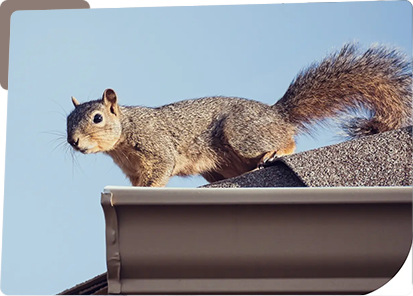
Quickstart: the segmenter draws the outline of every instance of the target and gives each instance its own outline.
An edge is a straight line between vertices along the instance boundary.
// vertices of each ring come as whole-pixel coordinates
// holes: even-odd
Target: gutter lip
[[[314,187],[288,188],[157,188],[122,186],[106,186],[103,191],[103,194],[111,193],[112,197],[110,202],[112,206],[123,205],[174,205],[221,204],[219,205],[232,204],[327,204],[394,203],[412,203],[413,188],[409,186],[381,187],[326,187],[318,188]]]

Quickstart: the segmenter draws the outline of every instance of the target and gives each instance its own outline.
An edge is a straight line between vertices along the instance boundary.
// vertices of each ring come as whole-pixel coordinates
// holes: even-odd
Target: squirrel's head
[[[114,90],[106,88],[101,99],[80,104],[73,96],[72,99],[75,109],[71,112],[67,118],[67,142],[76,150],[86,154],[91,153],[103,152],[112,150],[120,138],[122,129],[119,117],[120,111],[117,101],[117,96]]]

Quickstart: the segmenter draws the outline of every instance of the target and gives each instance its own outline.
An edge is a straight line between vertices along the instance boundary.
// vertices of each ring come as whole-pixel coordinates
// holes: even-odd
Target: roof
[[[287,156],[281,157],[268,168],[258,170],[233,178],[202,186],[202,188],[251,187],[341,187],[370,186],[409,186],[413,183],[412,176],[412,126],[401,129],[362,138]],[[107,272],[60,293],[64,295],[81,295],[108,294]],[[386,205],[386,211],[382,213],[387,216],[393,207],[395,217],[399,217],[399,211],[404,211],[408,225],[402,229],[411,234],[411,202],[410,207],[393,205]],[[410,239],[405,234],[400,236],[408,238],[408,246],[400,239],[400,254],[410,246]],[[175,221],[180,221],[188,211],[179,211]],[[128,207],[119,207],[128,211],[130,201],[134,204],[134,199],[129,197],[124,200],[128,203]],[[142,282],[149,292],[157,287],[151,287],[150,282]],[[148,212],[149,207],[139,215],[132,214],[132,217],[144,217],[152,219],[143,215]],[[361,289],[362,282],[353,282],[349,284],[362,290],[366,288]],[[168,195],[174,200],[182,199],[181,195]],[[159,284],[167,288],[170,283],[166,280]],[[235,211],[242,208],[237,206],[231,211],[230,215],[234,215]],[[376,211],[374,215],[380,212],[380,205],[376,203]],[[286,283],[278,283],[279,287],[289,287]],[[394,234],[402,228],[399,224],[394,230]],[[349,209],[353,218],[355,212],[353,207]],[[335,286],[333,282],[325,282],[322,284]],[[386,282],[386,277],[377,280],[382,283]],[[385,267],[377,265],[376,271]],[[379,217],[378,221],[390,221]],[[156,266],[145,267],[149,270],[157,267]],[[361,219],[357,229],[363,225]],[[203,189],[193,189],[203,193]],[[107,209],[113,206],[106,203]],[[160,221],[163,226],[169,223]],[[262,282],[260,287],[264,287],[266,283]],[[368,283],[377,286],[377,282]],[[318,215],[309,215],[314,218]],[[153,189],[146,192],[154,192]],[[327,211],[322,215],[328,215]],[[284,217],[288,220],[288,214]],[[287,200],[292,197],[286,196]],[[188,201],[182,200],[183,204]],[[127,223],[128,227],[133,224]],[[334,294],[338,291],[333,289]],[[192,225],[198,221],[194,220]],[[164,204],[165,199],[161,199]],[[146,251],[151,251],[149,247]],[[369,252],[374,252],[371,248]],[[192,285],[189,281],[187,285]],[[280,211],[279,216],[283,215]]]
[[[218,187],[222,188],[235,187],[344,187],[367,186],[409,186],[413,185],[412,170],[412,126],[345,142],[312,150],[281,157],[269,168],[253,171],[234,178],[224,180],[203,186],[201,187]]]
[[[91,279],[77,285],[71,288],[65,290],[59,293],[58,295],[108,295],[107,276],[106,272],[94,277]]]

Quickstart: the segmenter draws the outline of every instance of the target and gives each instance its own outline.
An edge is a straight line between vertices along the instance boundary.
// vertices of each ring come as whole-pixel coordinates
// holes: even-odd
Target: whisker
[[[62,131],[54,130],[50,130],[52,131],[42,131],[38,133],[44,134],[55,135],[62,136],[66,136],[66,133]]]
[[[64,114],[65,118],[69,115],[68,114],[61,104],[55,100],[50,98],[49,99],[60,107]]]
[[[44,111],[47,113],[56,113],[63,117],[63,118],[65,121],[67,117],[68,116],[58,111]]]
[[[66,143],[67,142],[62,142],[60,143],[53,148],[51,152],[53,152],[58,148],[60,148],[61,150],[59,151],[62,151],[62,148],[63,148]]]
[[[63,138],[57,138],[49,140],[46,144],[46,146],[50,146],[48,145],[53,144],[57,142],[58,141],[64,142],[66,140]]]
[[[78,160],[76,156],[76,153],[72,154],[74,155],[74,159],[75,167],[82,173],[86,176],[87,176],[83,169],[82,168],[79,161]]]
[[[53,132],[62,133],[62,134],[66,132],[60,129],[52,129],[54,130],[50,130],[42,131],[42,133],[49,132]]]
[[[70,151],[72,159],[72,180],[74,180],[74,153],[72,148]]]
[[[70,152],[68,151],[72,150],[71,146],[70,145],[66,145],[65,148],[65,161],[67,161],[67,157],[69,153],[70,155]]]

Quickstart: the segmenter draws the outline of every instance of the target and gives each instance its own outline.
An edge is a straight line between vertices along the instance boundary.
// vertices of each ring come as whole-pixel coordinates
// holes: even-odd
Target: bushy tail
[[[368,118],[356,117],[347,120],[342,126],[350,137],[355,137],[382,132],[398,128],[410,123],[412,112],[412,66],[410,61],[398,50],[376,45],[361,53],[355,44],[346,44],[341,50],[327,57],[319,63],[315,63],[306,69],[300,72],[290,85],[283,97],[273,106],[287,115],[290,122],[294,124],[300,129],[305,129],[308,125],[320,120],[335,116],[342,112],[349,112],[362,109],[368,110]]]

